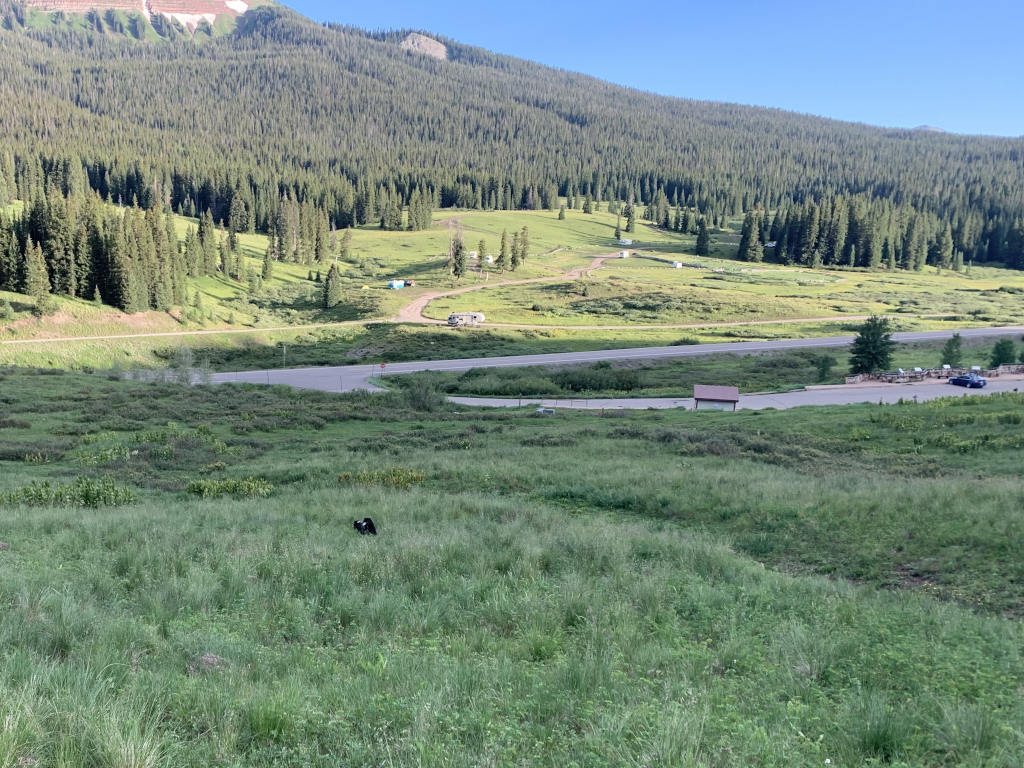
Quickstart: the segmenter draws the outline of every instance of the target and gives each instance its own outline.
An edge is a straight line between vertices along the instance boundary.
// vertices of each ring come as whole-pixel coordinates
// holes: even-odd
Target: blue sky
[[[884,126],[909,127],[929,125],[960,133],[1023,136],[1024,129],[1024,0],[783,0],[755,2],[751,0],[610,2],[520,0],[496,5],[482,0],[434,0],[430,2],[338,3],[325,0],[283,0],[294,9],[319,21],[334,21],[371,29],[419,28],[485,48],[666,95],[767,106]]]

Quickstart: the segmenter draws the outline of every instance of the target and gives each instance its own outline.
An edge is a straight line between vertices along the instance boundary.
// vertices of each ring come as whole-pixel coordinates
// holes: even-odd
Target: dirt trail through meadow
[[[445,291],[437,291],[426,293],[401,309],[396,318],[399,322],[438,324],[447,324],[444,320],[433,319],[424,315],[424,311],[431,302],[437,299],[482,290],[488,288],[561,281],[568,279],[578,279],[591,276],[592,272],[602,267],[607,259],[617,258],[617,253],[594,257],[588,266],[572,269],[558,275],[518,280],[502,280]]]

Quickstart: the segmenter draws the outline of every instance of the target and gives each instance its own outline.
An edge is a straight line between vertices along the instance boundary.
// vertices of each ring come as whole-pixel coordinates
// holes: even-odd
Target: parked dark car
[[[982,377],[974,373],[950,378],[948,383],[955,385],[970,388],[983,388],[987,385],[987,381]]]

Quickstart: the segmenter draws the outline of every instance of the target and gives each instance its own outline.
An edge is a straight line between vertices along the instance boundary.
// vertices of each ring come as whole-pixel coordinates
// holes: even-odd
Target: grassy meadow
[[[172,349],[185,344],[214,365],[229,360],[239,368],[259,367],[281,356],[281,344],[297,347],[295,364],[316,364],[322,360],[400,360],[668,344],[683,337],[705,342],[840,334],[852,327],[846,318],[880,312],[904,316],[899,325],[906,330],[987,325],[1020,321],[1019,299],[1024,287],[1024,273],[976,267],[969,274],[895,273],[854,270],[812,270],[730,262],[737,235],[732,229],[713,232],[712,258],[694,257],[694,238],[638,224],[634,246],[639,257],[610,260],[587,276],[565,280],[566,272],[588,268],[594,256],[617,252],[614,217],[606,213],[584,214],[571,210],[562,222],[554,212],[445,212],[435,214],[435,226],[426,232],[385,232],[371,226],[354,230],[349,260],[340,263],[346,300],[329,312],[320,308],[318,274],[325,275],[329,265],[276,264],[273,277],[255,290],[226,277],[204,277],[193,281],[189,296],[201,295],[203,312],[176,310],[128,315],[86,300],[57,299],[58,313],[41,319],[31,317],[31,302],[18,294],[0,292],[0,303],[10,308],[0,319],[0,364],[67,367],[161,367]],[[488,253],[498,250],[502,230],[517,231],[529,228],[532,254],[523,267],[504,276],[475,267],[457,284],[445,270],[449,228],[460,229],[469,249],[476,250],[482,238]],[[376,325],[395,317],[400,309],[425,293],[487,285],[483,290],[436,300],[427,307],[428,315],[442,320],[452,310],[484,310],[490,321],[537,327],[490,329],[472,337],[401,325],[383,331]],[[250,267],[259,270],[267,238],[244,233],[238,237]],[[415,280],[415,287],[392,292],[386,282],[398,278]],[[539,279],[545,282],[498,288],[501,279]],[[195,220],[177,217],[178,236],[183,239]],[[675,270],[664,259],[709,267]],[[139,337],[66,342],[59,339],[104,336]],[[195,334],[203,335],[148,339],[145,334]],[[6,344],[35,339],[49,341],[42,346]],[[714,324],[752,322],[758,325],[715,328]],[[642,327],[673,324],[700,326],[682,329]],[[342,323],[364,323],[368,327],[346,328]],[[307,326],[338,325],[327,330]]]
[[[876,314],[951,315],[993,323],[1010,323],[1020,318],[1020,293],[1024,288],[1024,279],[1015,279],[1004,270],[974,267],[969,274],[935,274],[934,270],[910,274],[853,270],[818,270],[770,265],[746,265],[733,261],[705,259],[678,252],[675,256],[706,267],[674,269],[660,255],[611,260],[586,279],[488,289],[482,292],[439,299],[430,305],[427,315],[441,320],[451,311],[482,310],[491,322],[545,325],[597,325],[676,324],[841,317]]]
[[[1016,767],[1024,750],[1024,539],[1019,462],[1024,395],[915,404],[721,414],[635,412],[624,415],[455,412],[426,387],[374,397],[251,387],[200,388],[115,381],[106,376],[5,368],[0,393],[0,543],[0,766],[406,766],[793,766]],[[381,535],[360,538],[350,520],[370,514]]]

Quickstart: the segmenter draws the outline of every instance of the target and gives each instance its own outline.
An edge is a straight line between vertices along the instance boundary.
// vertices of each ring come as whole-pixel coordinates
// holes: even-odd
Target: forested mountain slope
[[[0,36],[4,142],[23,162],[37,154],[88,160],[94,182],[123,197],[142,194],[155,178],[177,202],[211,196],[203,187],[252,177],[257,187],[286,180],[343,192],[346,183],[389,184],[403,191],[419,183],[438,190],[442,203],[508,204],[508,185],[517,206],[533,187],[541,197],[549,189],[591,191],[599,198],[637,196],[646,202],[661,187],[668,195],[734,212],[758,206],[769,208],[810,195],[869,193],[942,215],[1018,213],[1024,196],[1024,142],[871,128],[776,111],[658,97],[449,42],[450,62],[406,52],[397,43],[404,35],[375,36],[353,29],[326,29],[281,8],[258,8],[244,16],[232,37],[198,44],[184,39],[153,45],[97,33],[5,29]],[[4,27],[18,26],[7,13]]]
[[[179,35],[153,41],[71,24],[25,25],[25,9],[0,0],[0,199],[47,197],[55,186],[64,196],[79,196],[90,187],[106,200],[228,220],[234,200],[249,227],[271,232],[279,223],[283,200],[317,208],[336,228],[375,221],[401,227],[403,206],[514,208],[556,207],[560,196],[639,202],[657,224],[670,224],[668,210],[675,205],[715,222],[744,211],[783,211],[769,231],[767,216],[759,221],[761,241],[785,231],[786,258],[804,263],[923,267],[926,251],[950,265],[953,251],[965,258],[1024,265],[1024,141],[874,128],[765,109],[660,97],[447,41],[446,60],[404,49],[407,32],[369,33],[352,28],[320,26],[280,6],[253,8],[223,37]],[[688,217],[695,232],[699,216]]]

